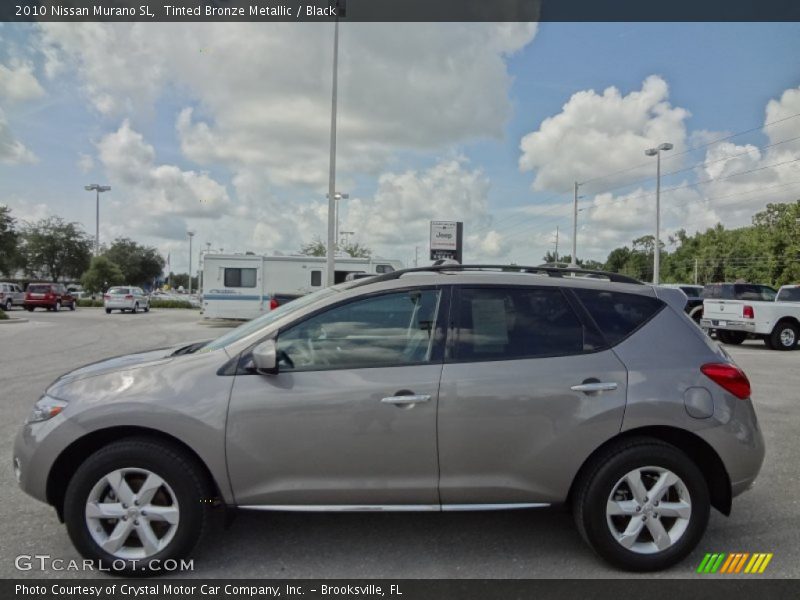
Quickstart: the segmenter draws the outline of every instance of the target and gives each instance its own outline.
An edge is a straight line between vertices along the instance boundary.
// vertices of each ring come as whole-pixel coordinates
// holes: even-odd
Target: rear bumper
[[[134,300],[119,300],[117,301],[105,301],[104,306],[107,309],[132,309],[135,304]]]
[[[723,319],[719,319],[701,318],[700,323],[701,327],[711,329],[718,329],[736,331],[740,331],[748,333],[755,333],[756,327],[755,322],[734,321]]]
[[[23,307],[51,307],[56,305],[57,299],[50,300],[42,299],[26,299],[23,303]]]

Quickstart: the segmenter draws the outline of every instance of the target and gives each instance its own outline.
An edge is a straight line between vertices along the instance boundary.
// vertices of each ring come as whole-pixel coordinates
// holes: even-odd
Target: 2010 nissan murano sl
[[[686,557],[704,534],[711,506],[729,515],[733,498],[753,485],[765,452],[745,374],[683,313],[683,292],[649,286],[619,275],[545,268],[441,266],[406,270],[346,283],[297,299],[210,342],[119,357],[84,367],[55,380],[38,402],[16,440],[13,460],[18,479],[25,492],[54,506],[79,553],[98,562],[130,565],[186,556],[196,544],[214,508],[281,510],[476,510],[569,504],[581,534],[598,555],[619,568],[643,571],[664,568]]]

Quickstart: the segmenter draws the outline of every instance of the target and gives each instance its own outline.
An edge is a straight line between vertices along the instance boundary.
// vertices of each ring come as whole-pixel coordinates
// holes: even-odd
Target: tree
[[[155,248],[143,246],[127,238],[117,238],[108,249],[102,254],[118,266],[124,277],[125,283],[132,285],[145,286],[161,276],[165,263],[163,259]]]
[[[11,215],[10,209],[6,206],[0,204],[0,273],[9,275],[14,271],[18,264],[19,260],[17,249],[18,241],[18,234],[15,229],[15,220]]]
[[[303,255],[309,256],[322,257],[327,255],[327,245],[317,236],[313,241],[302,246],[299,252]],[[337,245],[337,250],[341,250],[347,253],[354,258],[369,258],[373,255],[371,249],[356,242],[347,244],[340,246]]]
[[[91,265],[81,278],[81,284],[85,290],[93,294],[106,291],[109,287],[122,284],[125,280],[124,276],[119,266],[112,262],[105,256],[98,256],[91,259]]]
[[[50,217],[34,223],[26,223],[21,232],[21,252],[23,265],[28,276],[42,279],[47,278],[56,281],[66,278],[78,278],[90,267],[92,242],[77,222],[66,223],[61,217]]]

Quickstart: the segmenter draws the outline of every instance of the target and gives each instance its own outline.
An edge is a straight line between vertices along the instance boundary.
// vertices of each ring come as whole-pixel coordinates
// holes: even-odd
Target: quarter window
[[[664,306],[660,300],[647,296],[602,290],[576,289],[574,291],[598,326],[601,332],[609,344],[614,345],[618,343],[656,314]]]
[[[396,366],[425,363],[432,360],[436,323],[440,294],[439,290],[412,290],[373,297],[338,306],[310,318],[279,335],[277,345],[281,370],[313,370]]]
[[[321,276],[322,272],[318,270],[312,270],[311,273],[311,286],[318,287],[322,285]]]
[[[462,289],[459,294],[454,352],[454,358],[459,361],[504,360],[575,354],[590,350],[584,343],[584,328],[561,291],[555,288],[483,288],[477,289]]]
[[[253,268],[224,268],[224,283],[225,287],[251,288],[256,287],[257,269]]]

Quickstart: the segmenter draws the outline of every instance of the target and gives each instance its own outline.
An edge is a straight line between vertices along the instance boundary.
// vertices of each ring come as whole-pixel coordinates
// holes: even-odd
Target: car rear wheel
[[[65,499],[64,512],[68,533],[77,550],[86,558],[107,565],[126,565],[120,572],[130,574],[147,569],[150,561],[184,558],[192,551],[206,527],[211,509],[209,485],[193,459],[178,448],[148,439],[128,439],[111,444],[94,453],[79,467],[68,486]]]
[[[11,299],[10,298],[6,300],[5,305],[5,311],[10,311],[12,307],[13,304]]]
[[[136,313],[138,312],[138,307],[139,309],[138,301],[137,304],[136,302],[131,310],[131,312],[135,314]]]
[[[652,571],[666,568],[685,558],[695,547],[704,533],[709,519],[710,503],[707,484],[700,470],[685,454],[675,447],[658,441],[642,438],[629,441],[611,448],[593,462],[579,481],[574,500],[574,515],[579,531],[596,553],[614,566],[633,571]]]
[[[71,311],[75,311],[76,309],[76,302],[74,299],[70,305],[70,309]]]
[[[106,314],[111,314],[111,309],[107,308],[105,310]]]
[[[55,312],[59,312],[61,309],[61,302],[57,300],[53,307],[53,309]]]
[[[144,312],[147,313],[149,312],[150,308],[149,301],[148,304],[147,303],[144,309]]]
[[[798,328],[794,323],[787,321],[780,321],[775,327],[770,335],[770,347],[774,349],[787,351],[795,349],[798,344]]]

